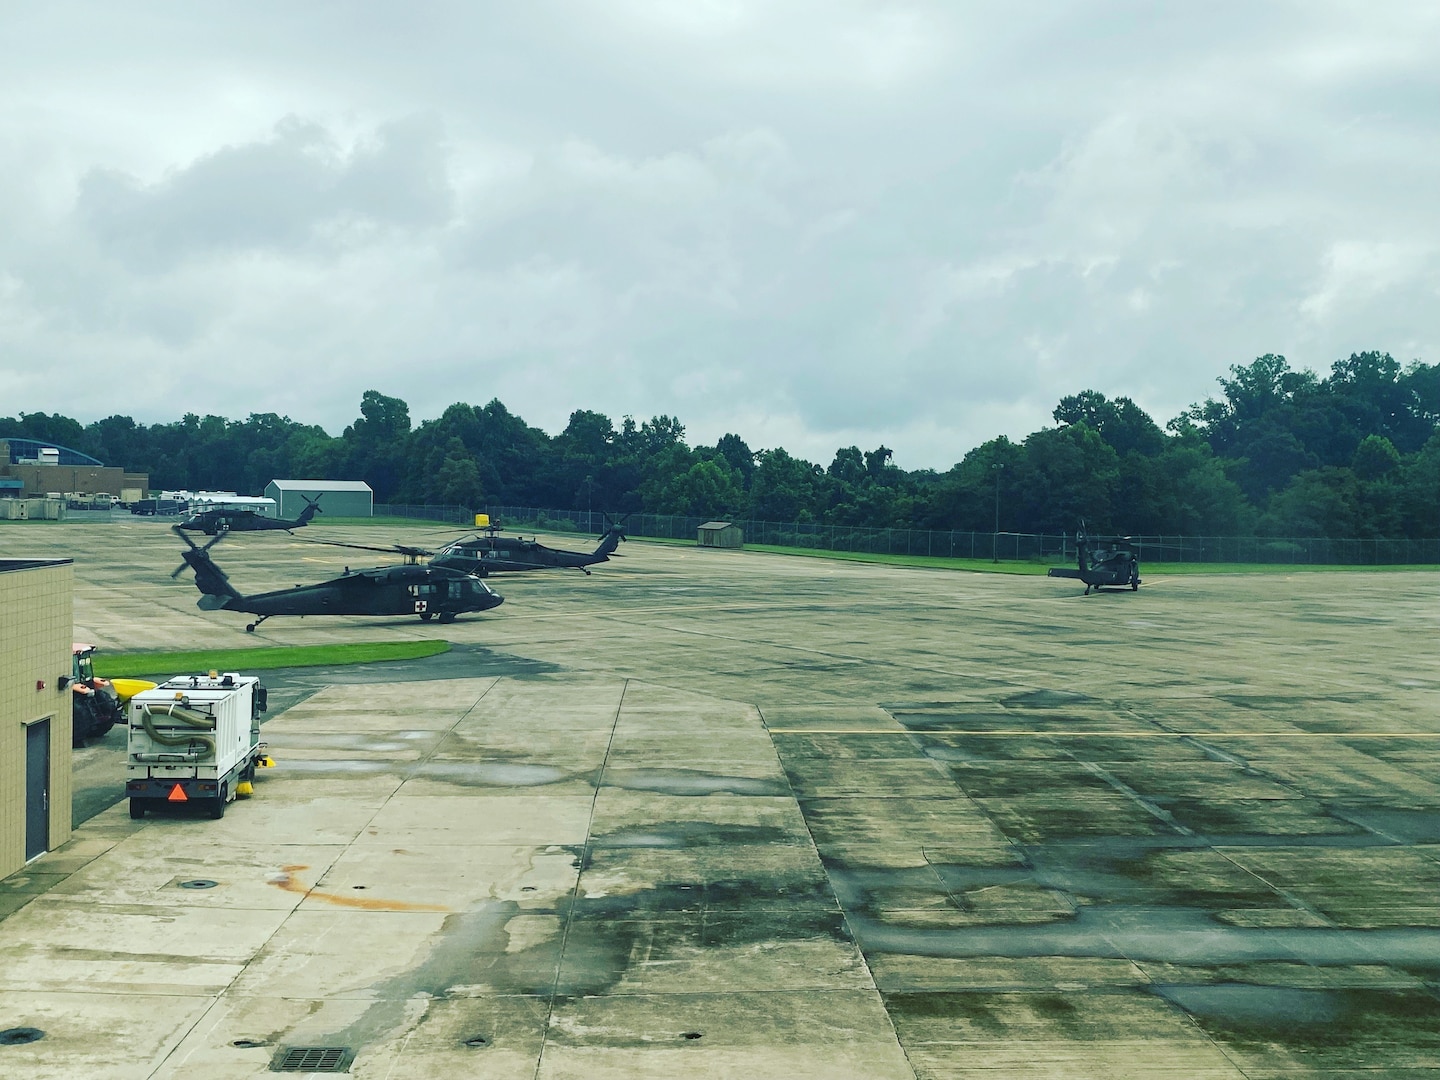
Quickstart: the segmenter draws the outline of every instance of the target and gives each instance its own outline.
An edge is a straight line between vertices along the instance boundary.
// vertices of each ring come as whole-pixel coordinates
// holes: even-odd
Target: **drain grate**
[[[347,1072],[354,1055],[349,1047],[283,1047],[272,1062],[271,1072],[319,1072],[338,1073]]]
[[[0,1045],[21,1045],[38,1041],[44,1037],[44,1032],[39,1029],[31,1027],[18,1027],[0,1031]]]

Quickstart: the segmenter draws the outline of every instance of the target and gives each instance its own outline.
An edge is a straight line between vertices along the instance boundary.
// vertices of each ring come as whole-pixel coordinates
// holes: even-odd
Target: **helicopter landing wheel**
[[[255,623],[245,625],[245,631],[248,633],[253,633],[255,630]]]
[[[442,624],[455,622],[456,614],[451,612],[440,613],[439,620]]]
[[[429,622],[433,617],[433,613],[425,612],[418,615],[422,622]]]

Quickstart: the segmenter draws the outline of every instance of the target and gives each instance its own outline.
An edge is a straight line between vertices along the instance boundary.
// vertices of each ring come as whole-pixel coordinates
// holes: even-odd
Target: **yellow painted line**
[[[1359,731],[1337,732],[1276,732],[1272,731],[1250,732],[1190,732],[1011,730],[914,729],[768,728],[769,734],[802,735],[923,735],[1063,737],[1068,738],[1098,737],[1111,738],[1189,738],[1206,739],[1229,738],[1361,738],[1440,739],[1440,732],[1369,732]]]

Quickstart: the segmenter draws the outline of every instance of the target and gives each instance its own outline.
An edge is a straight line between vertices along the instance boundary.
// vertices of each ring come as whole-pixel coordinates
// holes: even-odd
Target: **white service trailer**
[[[132,818],[143,818],[146,811],[161,804],[199,802],[214,819],[224,816],[226,804],[254,779],[256,767],[267,760],[260,734],[259,714],[267,709],[267,692],[255,676],[212,672],[206,675],[178,676],[132,697],[128,707],[127,793]]]

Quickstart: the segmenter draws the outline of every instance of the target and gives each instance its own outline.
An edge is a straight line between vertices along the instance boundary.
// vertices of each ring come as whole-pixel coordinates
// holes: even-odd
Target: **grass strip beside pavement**
[[[746,543],[743,550],[882,565],[907,566],[1017,575],[1045,576],[1051,566],[1075,566],[1074,561],[993,560],[914,555],[835,551],[820,549]],[[1376,565],[1164,562],[1141,559],[1141,578],[1182,575],[1231,574],[1286,574],[1316,572],[1355,572],[1440,571],[1440,565],[1418,564]],[[694,541],[681,539],[636,537],[643,542],[687,547],[724,554],[724,549],[700,548]]]
[[[372,662],[416,659],[449,651],[449,643],[442,640],[266,647],[224,650],[170,652],[96,653],[94,664],[97,675],[109,678],[154,675],[170,676],[175,674],[214,670],[247,672],[280,668],[347,665]]]

